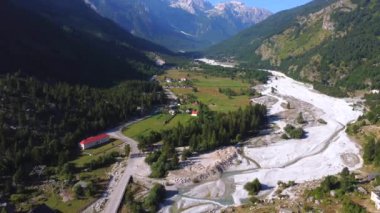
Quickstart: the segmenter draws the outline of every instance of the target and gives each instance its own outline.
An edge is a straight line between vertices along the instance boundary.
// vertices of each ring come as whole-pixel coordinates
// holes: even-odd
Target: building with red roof
[[[110,138],[108,134],[102,134],[95,136],[87,138],[87,139],[82,140],[79,144],[83,151],[84,150],[107,142],[111,139]]]
[[[198,116],[198,111],[197,110],[193,110],[191,113],[191,116],[196,117]]]

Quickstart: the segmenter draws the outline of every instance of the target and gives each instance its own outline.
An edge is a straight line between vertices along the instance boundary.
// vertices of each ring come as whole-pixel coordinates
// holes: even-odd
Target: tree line
[[[261,105],[248,106],[233,112],[224,113],[211,111],[206,105],[200,103],[199,110],[199,117],[193,120],[185,125],[181,124],[174,128],[160,132],[160,137],[147,137],[153,139],[150,141],[145,140],[144,144],[148,146],[153,144],[162,139],[163,145],[161,149],[150,154],[147,158],[147,163],[151,165],[152,171],[151,177],[164,177],[167,171],[178,167],[178,158],[174,147],[180,147],[189,146],[189,151],[199,153],[212,150],[221,146],[234,145],[246,138],[256,135],[258,131],[265,127],[267,120],[267,110],[265,106]],[[157,133],[150,133],[153,135],[157,135]]]

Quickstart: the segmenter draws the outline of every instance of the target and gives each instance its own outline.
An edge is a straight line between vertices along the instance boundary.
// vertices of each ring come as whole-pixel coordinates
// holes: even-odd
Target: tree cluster
[[[141,150],[145,150],[150,147],[155,143],[159,142],[162,139],[161,134],[155,131],[151,131],[146,135],[141,135],[138,137],[139,145],[138,143],[138,148]]]
[[[257,178],[251,182],[249,182],[244,185],[244,189],[248,191],[249,195],[254,196],[252,195],[257,195],[258,193],[261,189],[261,184],[260,182]]]
[[[336,194],[336,196],[341,197],[347,193],[353,192],[355,190],[356,186],[356,180],[354,174],[350,173],[351,172],[347,169],[349,168],[344,168],[341,173],[337,176],[328,176],[322,181],[321,185],[312,191],[311,194],[312,195],[317,199],[321,199],[328,195],[329,195],[330,191],[335,190]]]
[[[287,139],[291,138],[292,139],[301,139],[303,138],[305,134],[304,130],[300,127],[297,128],[292,125],[289,124],[288,123],[284,129],[286,133],[282,136],[282,138]]]
[[[206,105],[200,103],[199,110],[199,114],[198,118],[185,125],[180,124],[176,127],[168,130],[165,130],[160,133],[164,144],[161,150],[154,152],[147,157],[147,162],[152,164],[152,177],[163,177],[166,173],[169,170],[177,167],[178,158],[174,149],[176,147],[180,147],[189,146],[190,152],[205,152],[223,146],[235,144],[245,138],[253,136],[266,125],[267,119],[267,110],[265,106],[261,105],[248,106],[244,109],[240,109],[234,112],[223,113],[210,111]]]
[[[242,95],[253,96],[258,95],[254,89],[245,89],[241,88],[239,92],[237,92],[234,90],[230,88],[220,88],[218,89],[219,93],[223,94],[229,97],[237,96]]]
[[[164,186],[160,184],[155,184],[147,196],[144,200],[143,205],[144,209],[148,211],[146,212],[151,212],[153,213],[158,211],[160,202],[161,202],[165,199],[165,195],[166,191]]]
[[[367,135],[365,144],[363,148],[363,159],[366,164],[373,164],[378,167],[380,166],[380,141],[378,140],[373,136],[368,136]]]
[[[99,157],[96,159],[94,159],[89,162],[84,164],[84,167],[90,170],[94,170],[100,168],[108,166],[116,162],[116,158],[120,156],[121,155],[117,152],[115,151],[110,153],[109,153]]]
[[[135,193],[131,186],[128,186],[128,187],[125,194],[125,202],[127,205],[128,210],[133,213],[154,213],[158,211],[160,202],[162,202],[165,198],[166,191],[164,186],[160,184],[155,184],[151,189],[145,198],[144,198],[140,201],[135,200]]]
[[[218,89],[219,93],[221,93],[229,97],[235,96],[239,95],[239,94],[230,88],[220,88]]]
[[[86,183],[86,187],[83,187],[79,184],[74,185],[73,190],[74,193],[76,198],[78,199],[84,197],[93,197],[95,194],[97,189],[96,188],[94,184],[90,181]]]

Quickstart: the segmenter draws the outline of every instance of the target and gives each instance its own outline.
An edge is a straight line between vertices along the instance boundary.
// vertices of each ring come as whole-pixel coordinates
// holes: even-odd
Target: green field
[[[85,207],[93,202],[97,198],[83,199],[75,199],[71,201],[69,201],[65,203],[63,202],[61,197],[56,193],[54,193],[52,192],[49,197],[47,201],[45,202],[48,206],[61,212],[79,212]]]
[[[169,119],[172,116],[168,114],[159,114],[151,117],[147,119],[141,121],[126,128],[123,132],[126,136],[136,139],[141,135],[143,135],[147,134],[151,131],[153,130],[158,131],[174,127],[179,123],[183,123],[184,124],[190,120],[191,116],[187,114],[179,114],[174,117],[169,123],[165,124],[165,121]]]
[[[105,145],[94,148],[89,149],[82,151],[82,153],[80,157],[73,161],[71,162],[74,163],[76,167],[81,167],[86,163],[90,162],[92,160],[97,158],[101,155],[102,155],[113,152],[114,151],[118,151],[120,150],[120,146],[124,143],[122,141],[116,140],[115,141],[111,141],[111,142]]]
[[[250,85],[239,80],[221,77],[210,76],[197,72],[187,72],[174,70],[170,70],[158,77],[159,81],[164,82],[164,78],[167,77],[175,79],[186,78],[190,79],[198,90],[198,92],[193,92],[192,88],[176,88],[170,89],[179,97],[188,94],[192,94],[201,102],[208,105],[211,110],[225,112],[237,110],[240,107],[248,106],[250,97],[247,95],[242,95],[229,97],[219,92],[219,88],[229,88],[237,92],[248,89]],[[164,124],[171,116],[167,114],[158,114],[128,127],[122,132],[127,136],[136,139],[141,135],[148,134],[151,130],[158,131],[173,127],[180,123],[184,124],[193,118],[187,114],[177,114],[168,124]],[[191,104],[180,106],[184,110],[188,108],[197,108],[197,106]],[[166,83],[161,83],[164,85],[170,85]]]
[[[237,92],[238,92],[242,89],[245,90],[249,88],[250,84],[242,82],[241,80],[219,77],[211,76],[211,77],[201,73],[192,72],[188,71],[188,72],[174,70],[170,70],[158,79],[163,80],[164,76],[173,78],[174,79],[178,79],[182,77],[186,77],[193,81],[194,86],[198,89],[198,92],[193,92],[192,88],[175,88],[171,89],[178,97],[188,94],[192,94],[196,96],[199,101],[203,103],[208,105],[210,109],[217,111],[225,112],[237,110],[240,106],[241,107],[249,105],[249,95],[241,95],[237,96],[229,97],[219,92],[219,88],[229,88]]]

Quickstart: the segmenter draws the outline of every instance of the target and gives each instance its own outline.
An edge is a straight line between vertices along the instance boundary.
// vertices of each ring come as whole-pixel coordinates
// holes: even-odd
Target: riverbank
[[[354,170],[360,168],[363,162],[360,155],[360,147],[348,137],[344,130],[347,123],[354,121],[362,114],[362,109],[354,107],[359,100],[333,98],[313,90],[311,86],[296,81],[279,72],[270,71],[273,76],[268,83],[257,88],[265,97],[270,97],[268,104],[272,128],[269,134],[248,141],[243,149],[243,155],[258,164],[258,168],[252,168],[245,165],[233,165],[217,179],[181,190],[180,194],[172,198],[174,202],[171,208],[181,211],[189,210],[198,211],[205,209],[220,209],[224,206],[243,204],[248,198],[248,193],[243,189],[246,183],[256,178],[265,186],[259,196],[265,199],[275,199],[274,195],[278,181],[293,181],[300,183],[321,179],[325,176],[339,173],[345,167]],[[305,112],[305,119],[307,123],[303,125],[306,132],[306,137],[298,140],[285,140],[279,137],[285,125],[293,120],[296,113]],[[287,102],[292,102],[294,106],[290,110],[286,106]],[[211,189],[208,193],[200,192],[206,189]],[[181,207],[184,202],[188,203],[185,208]],[[254,102],[260,101],[253,98]],[[317,122],[323,119],[323,123]]]

